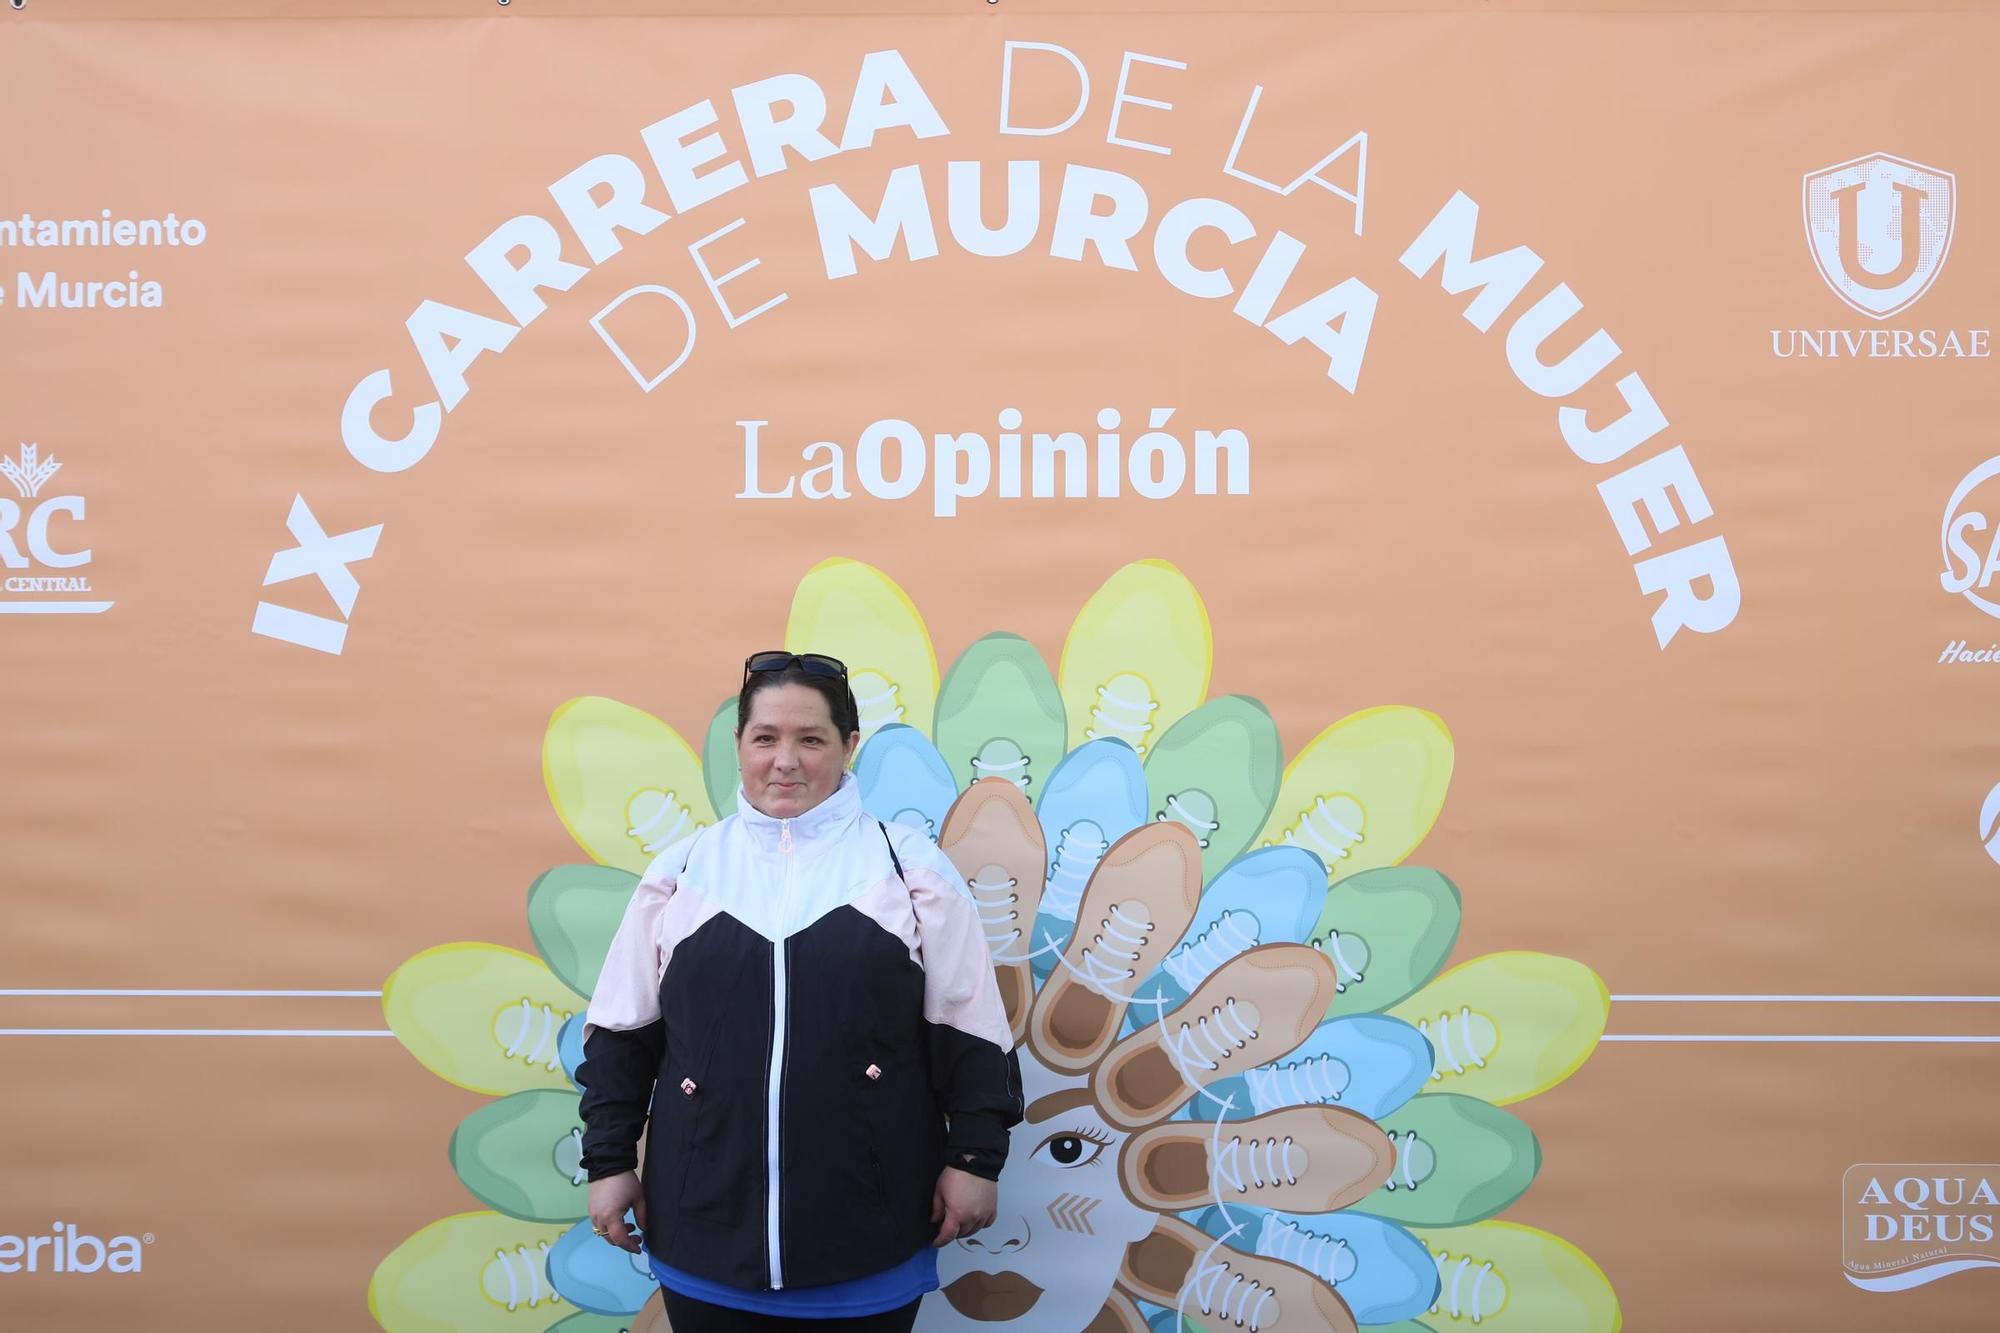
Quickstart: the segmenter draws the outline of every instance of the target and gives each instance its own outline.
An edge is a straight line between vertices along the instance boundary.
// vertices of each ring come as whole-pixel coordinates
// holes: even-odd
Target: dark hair
[[[753,697],[764,689],[793,684],[803,685],[819,694],[826,700],[831,718],[841,741],[859,731],[858,704],[846,680],[807,672],[796,663],[781,670],[749,674],[739,693],[736,731],[739,736],[749,721]]]

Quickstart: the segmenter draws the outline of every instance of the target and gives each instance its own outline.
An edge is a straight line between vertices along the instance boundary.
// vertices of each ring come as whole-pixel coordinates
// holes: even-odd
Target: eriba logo
[[[154,1243],[153,1232],[104,1238],[79,1231],[75,1226],[56,1221],[45,1234],[25,1235],[0,1234],[0,1274],[48,1272],[74,1274],[115,1273],[136,1273],[142,1271],[144,1247]]]
[[[1973,1269],[2000,1268],[2000,1244],[1996,1244],[1995,1214],[2000,1212],[2000,1167],[1988,1164],[1974,1165],[1858,1164],[1848,1169],[1843,1184],[1844,1271],[1852,1285],[1880,1293],[1907,1290]]]
[[[1977,466],[1958,483],[1946,507],[1940,535],[1944,566],[1939,582],[1946,592],[1960,595],[1989,615],[2000,617],[2000,605],[1986,595],[2000,569],[2000,524],[1993,520],[2000,510],[2000,486],[1985,485],[2000,475],[2000,455]]]

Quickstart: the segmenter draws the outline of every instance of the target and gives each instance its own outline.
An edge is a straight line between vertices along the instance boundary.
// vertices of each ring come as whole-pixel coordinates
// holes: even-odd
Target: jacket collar
[[[753,807],[740,784],[737,796],[737,818],[759,848],[770,851],[780,850],[785,836],[788,832],[793,851],[801,850],[810,845],[838,838],[860,817],[862,808],[857,779],[850,771],[844,774],[840,786],[825,801],[795,817],[783,820],[764,814]]]

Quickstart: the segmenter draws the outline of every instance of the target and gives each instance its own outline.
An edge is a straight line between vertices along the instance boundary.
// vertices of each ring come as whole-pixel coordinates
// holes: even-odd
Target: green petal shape
[[[583,996],[592,994],[608,949],[638,882],[638,876],[619,867],[572,865],[553,868],[538,878],[529,890],[527,912],[530,933],[542,958],[562,982]]]
[[[1033,805],[1054,766],[1064,754],[1066,723],[1062,698],[1051,671],[1033,646],[1018,635],[996,631],[974,642],[954,663],[941,686],[932,736],[960,790],[983,777],[1000,776],[1017,782]]]
[[[447,1152],[453,1167],[468,1190],[485,1205],[513,1217],[542,1222],[571,1222],[588,1214],[588,1191],[581,1167],[579,1095],[557,1089],[536,1089],[507,1096],[476,1109],[455,1129]]]
[[[1259,700],[1232,694],[1213,699],[1186,715],[1162,736],[1146,757],[1144,768],[1155,819],[1171,819],[1191,826],[1203,848],[1203,878],[1206,883],[1246,848],[1267,820],[1282,777],[1283,751],[1276,724]]]
[[[740,769],[735,738],[738,703],[737,695],[722,700],[705,733],[702,762],[703,778],[713,811],[719,820],[735,812],[737,791],[740,785]]]
[[[1534,1133],[1517,1116],[1476,1098],[1450,1093],[1421,1094],[1379,1123],[1395,1143],[1397,1160],[1388,1182],[1353,1207],[1358,1210],[1414,1226],[1457,1226],[1482,1220],[1503,1211],[1526,1191],[1538,1172],[1542,1154]]]
[[[1328,1012],[1329,1017],[1382,1010],[1408,997],[1437,973],[1451,953],[1459,933],[1462,911],[1459,891],[1449,879],[1435,870],[1413,866],[1395,866],[1360,872],[1333,883],[1310,941],[1335,961],[1340,988]]]

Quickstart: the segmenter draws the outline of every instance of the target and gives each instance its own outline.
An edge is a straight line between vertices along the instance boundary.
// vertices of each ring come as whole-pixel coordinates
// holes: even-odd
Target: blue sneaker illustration
[[[1408,1102],[1423,1087],[1431,1072],[1433,1056],[1429,1043],[1412,1025],[1397,1019],[1371,1014],[1324,1020],[1304,1043],[1282,1058],[1211,1085],[1204,1096],[1195,1099],[1195,1117],[1202,1119],[1239,1119],[1297,1105],[1331,1104],[1379,1119]]]
[[[596,1235],[587,1217],[564,1232],[549,1252],[546,1269],[549,1282],[562,1297],[583,1310],[610,1315],[636,1313],[659,1288],[643,1248],[637,1255],[611,1245]],[[628,1211],[628,1226],[633,1221]]]
[[[1359,1325],[1375,1325],[1413,1318],[1427,1311],[1439,1293],[1438,1269],[1428,1249],[1412,1234],[1391,1222],[1347,1211],[1321,1215],[1301,1215],[1256,1209],[1210,1207],[1197,1223],[1208,1234],[1243,1250],[1303,1268],[1329,1284],[1346,1303]]]
[[[910,725],[894,724],[882,727],[862,747],[854,763],[864,809],[877,819],[917,826],[934,838],[957,794],[947,762],[927,736]]]
[[[1029,946],[1037,979],[1052,971],[1072,932],[1081,896],[1093,870],[1111,844],[1149,820],[1149,800],[1144,772],[1137,753],[1119,740],[1093,740],[1070,752],[1054,769],[1037,809],[1049,851],[1049,871]]]

